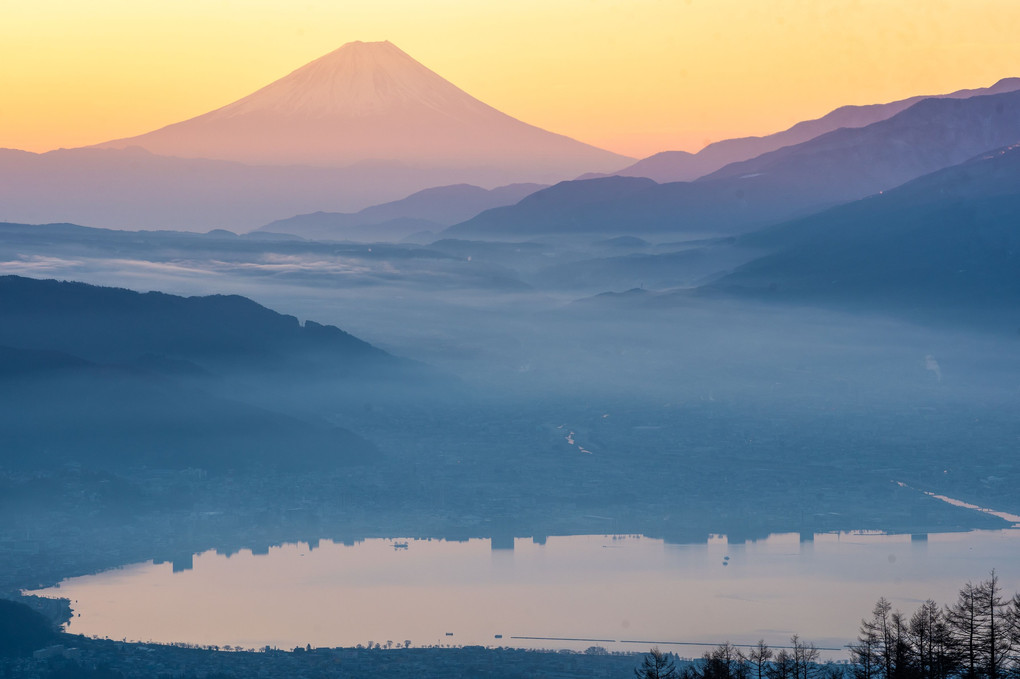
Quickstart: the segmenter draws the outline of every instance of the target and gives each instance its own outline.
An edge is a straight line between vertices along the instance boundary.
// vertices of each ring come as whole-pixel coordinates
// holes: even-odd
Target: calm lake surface
[[[511,548],[494,549],[489,539],[468,541],[372,539],[347,546],[330,542],[285,544],[259,556],[245,550],[229,556],[210,551],[195,555],[189,563],[140,563],[93,575],[72,578],[34,595],[70,598],[75,614],[68,632],[136,641],[181,642],[247,647],[346,646],[373,643],[449,644],[584,649],[595,644],[614,650],[644,651],[653,642],[683,655],[698,656],[704,648],[670,643],[754,643],[759,637],[778,647],[795,633],[821,647],[842,649],[880,595],[907,613],[928,597],[942,603],[953,601],[962,583],[984,579],[995,568],[1007,592],[1020,588],[1020,529],[917,536],[850,533],[812,535],[783,534],[756,541],[730,545],[723,536],[698,545],[676,545],[640,536],[552,536],[543,543],[518,537]]]

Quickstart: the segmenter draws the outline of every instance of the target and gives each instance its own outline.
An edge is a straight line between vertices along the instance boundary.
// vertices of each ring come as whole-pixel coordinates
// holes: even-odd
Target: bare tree
[[[1020,676],[1020,591],[1011,598],[1008,615],[1012,653],[1011,661],[1014,673]]]
[[[670,654],[663,653],[657,647],[653,647],[645,656],[643,660],[642,665],[634,670],[637,679],[678,679],[679,675],[676,669],[675,664]]]
[[[793,679],[813,679],[817,671],[819,656],[819,652],[816,648],[813,643],[805,643],[800,640],[798,635],[791,636],[791,640],[793,663]]]
[[[751,667],[753,679],[766,679],[770,661],[773,656],[773,651],[761,638],[755,647],[750,650],[747,657]]]
[[[981,662],[983,673],[989,679],[1000,679],[1004,674],[1012,652],[1012,645],[1009,610],[1010,601],[1004,598],[997,574],[992,570],[989,579],[979,584],[976,590],[977,602],[981,625],[978,655]]]
[[[915,679],[916,660],[910,641],[908,628],[909,624],[902,613],[897,610],[890,615],[889,634],[887,642],[888,652],[891,656],[891,672],[890,679]]]
[[[933,628],[941,615],[941,610],[933,600],[928,599],[912,615],[908,624],[907,630],[912,653],[916,661],[916,671],[919,679],[934,679],[934,651]]]
[[[961,667],[961,658],[960,649],[953,637],[945,607],[935,620],[931,630],[933,650],[932,660],[933,664],[932,671],[933,679],[946,679],[958,675]]]
[[[1010,610],[1011,602],[1004,598],[996,573],[992,571],[989,579],[976,585],[968,583],[961,589],[957,602],[948,609],[947,615],[953,637],[962,654],[962,679],[1002,679],[1012,656],[1013,644],[1012,626]]]
[[[954,639],[961,651],[962,659],[961,676],[965,679],[974,679],[979,676],[980,663],[978,650],[981,627],[977,589],[972,583],[968,582],[960,590],[957,601],[947,609],[947,616]]]
[[[750,671],[747,658],[730,643],[726,642],[705,653],[702,659],[700,667],[692,672],[701,679],[749,679]]]
[[[787,649],[783,648],[777,652],[771,665],[769,666],[768,679],[794,679],[794,660],[793,656]]]
[[[880,598],[873,610],[872,617],[861,621],[857,641],[849,646],[853,672],[855,679],[887,679],[888,667],[886,653],[886,644],[888,628],[888,617],[891,606],[887,600]]]

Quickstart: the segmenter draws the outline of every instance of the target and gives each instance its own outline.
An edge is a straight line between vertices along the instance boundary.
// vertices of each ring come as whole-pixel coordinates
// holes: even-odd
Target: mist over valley
[[[842,661],[864,602],[884,595],[903,608],[997,572],[1016,587],[1020,421],[1020,97],[1014,77],[987,88],[837,110],[774,135],[716,142],[697,154],[658,154],[639,162],[518,121],[480,102],[387,43],[351,43],[233,104],[150,133],[76,150],[0,153],[0,348],[0,594],[43,611],[73,635],[258,648],[347,647],[391,633],[408,645],[643,651],[649,643],[784,642],[799,630]],[[342,625],[317,614],[295,621],[323,600],[349,606]],[[257,590],[279,598],[230,627]],[[676,624],[671,617],[682,606],[721,611]],[[846,624],[813,625],[826,607],[837,607]],[[658,593],[666,603],[646,613],[632,604]]]

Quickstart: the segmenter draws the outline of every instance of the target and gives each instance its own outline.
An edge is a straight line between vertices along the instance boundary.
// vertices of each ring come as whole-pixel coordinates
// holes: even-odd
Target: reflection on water
[[[1020,587],[1020,529],[916,536],[857,533],[803,535],[785,534],[734,545],[721,536],[699,545],[676,545],[638,536],[569,536],[496,542],[478,539],[461,542],[405,539],[373,539],[347,546],[327,541],[283,545],[258,556],[246,550],[229,556],[210,551],[171,564],[147,562],[70,580],[33,594],[71,599],[76,613],[68,632],[138,641],[185,642],[246,647],[343,646],[376,643],[511,645],[532,648],[586,648],[592,644],[620,650],[643,650],[653,642],[665,648],[671,643],[752,643],[759,638],[782,646],[794,632],[822,647],[839,649],[856,634],[857,625],[881,595],[906,612],[928,597],[948,603],[965,581],[983,579],[994,567],[1007,589]],[[670,648],[684,655],[700,655],[702,648],[680,645]]]

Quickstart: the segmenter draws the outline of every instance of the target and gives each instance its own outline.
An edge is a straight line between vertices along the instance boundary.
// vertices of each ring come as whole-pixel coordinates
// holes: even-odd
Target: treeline
[[[887,599],[879,598],[870,617],[862,620],[857,640],[848,646],[850,654],[849,663],[820,662],[820,653],[813,644],[803,642],[794,634],[789,648],[771,649],[763,640],[749,650],[738,649],[727,642],[706,653],[702,658],[678,668],[675,657],[654,647],[635,671],[638,679],[1020,679],[1020,592],[1009,597],[1003,591],[994,570],[988,579],[977,584],[966,583],[954,604],[941,605],[930,599],[909,615],[893,609]]]
[[[879,599],[870,618],[862,621],[857,641],[850,645],[852,667],[855,679],[1001,679],[1020,676],[1020,592],[1009,598],[1003,591],[994,570],[988,579],[976,585],[969,583],[961,589],[956,602],[943,606],[929,599],[910,616],[894,610],[888,600]]]

